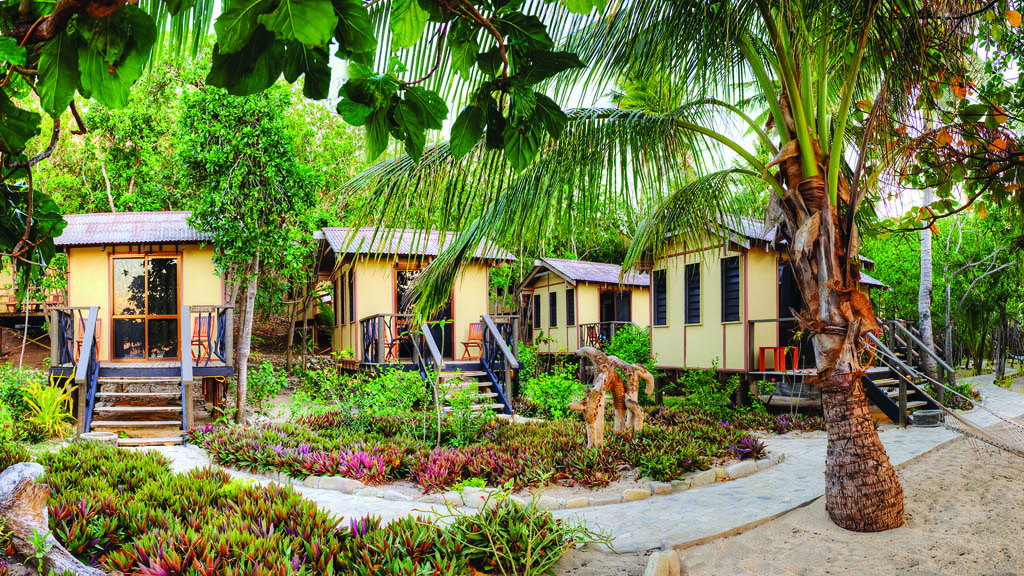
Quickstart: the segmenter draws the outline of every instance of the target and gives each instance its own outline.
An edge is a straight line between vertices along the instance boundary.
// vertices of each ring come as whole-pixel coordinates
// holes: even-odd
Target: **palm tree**
[[[858,360],[863,336],[879,330],[869,300],[856,290],[859,275],[857,215],[882,175],[900,161],[897,125],[919,123],[914,104],[934,97],[934,78],[963,78],[962,43],[976,3],[931,0],[623,0],[590,17],[561,15],[559,5],[543,5],[549,28],[589,65],[583,72],[548,87],[563,98],[603,94],[616,78],[667,78],[686,104],[667,114],[590,108],[569,111],[570,122],[559,138],[543,141],[540,154],[521,174],[512,169],[499,151],[488,150],[484,139],[465,156],[456,159],[446,143],[430,149],[418,160],[402,156],[382,163],[351,183],[353,188],[372,187],[378,192],[366,221],[400,219],[406,196],[426,197],[441,227],[457,227],[463,232],[420,278],[421,308],[435,307],[450,290],[458,265],[485,237],[515,246],[555,224],[601,226],[603,206],[622,204],[647,213],[627,256],[627,266],[638,266],[665,248],[669,238],[687,240],[715,230],[730,189],[741,178],[772,190],[766,225],[779,225],[803,299],[801,323],[812,336],[828,434],[825,507],[835,524],[854,531],[882,531],[903,524],[902,488],[873,426],[860,378],[864,370]],[[757,158],[749,138],[775,156],[769,163]],[[474,207],[471,219],[460,216],[465,207]]]

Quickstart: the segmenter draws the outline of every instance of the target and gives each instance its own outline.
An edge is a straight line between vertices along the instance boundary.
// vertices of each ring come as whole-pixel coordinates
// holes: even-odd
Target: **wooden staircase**
[[[170,434],[124,438],[119,441],[119,445],[135,446],[152,445],[181,444],[184,415],[181,377],[156,376],[125,379],[114,376],[102,376],[102,370],[97,382],[96,400],[92,412],[91,429],[95,431],[124,432],[146,430],[153,432],[164,432],[160,429],[175,430]]]
[[[880,368],[869,370],[862,380],[865,392],[871,402],[881,409],[892,422],[902,426],[913,424],[912,410],[923,409],[940,410],[941,406],[924,392],[923,388],[928,382],[921,371],[919,354],[911,347],[891,349],[876,338],[871,336]]]
[[[453,397],[461,391],[468,390],[475,392],[475,402],[469,407],[473,412],[480,413],[486,410],[502,413],[505,409],[505,405],[501,402],[499,393],[492,389],[492,384],[484,370],[460,371],[462,370],[440,372],[441,390],[445,391],[445,399],[449,405]]]

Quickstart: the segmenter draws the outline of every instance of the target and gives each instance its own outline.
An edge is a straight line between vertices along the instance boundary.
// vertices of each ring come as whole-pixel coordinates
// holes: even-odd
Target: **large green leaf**
[[[6,61],[15,65],[24,66],[26,62],[26,52],[25,48],[18,45],[18,41],[10,37],[0,37],[0,61]]]
[[[395,108],[393,115],[399,131],[396,136],[403,140],[407,154],[414,159],[418,160],[421,156],[425,145],[425,134],[426,130],[421,108],[410,101],[401,101]]]
[[[393,36],[393,49],[402,48],[409,48],[415,44],[422,35],[429,16],[428,12],[422,8],[416,0],[393,0],[391,12],[390,26]]]
[[[291,43],[285,45],[285,59],[283,65],[284,78],[290,83],[294,83],[300,75],[305,75],[303,87],[303,95],[308,98],[316,100],[326,99],[329,94],[331,75],[329,63],[329,57],[325,49],[321,47],[312,48],[296,43]]]
[[[367,151],[369,159],[375,159],[381,155],[387,148],[389,139],[388,123],[386,110],[375,110],[367,117],[366,124],[367,138],[368,146]]]
[[[603,12],[607,4],[607,0],[560,0],[560,3],[571,12],[578,14],[589,14],[595,6],[599,12]]]
[[[456,119],[451,130],[450,147],[452,155],[457,159],[462,158],[478,144],[484,131],[484,110],[478,106],[467,106]]]
[[[39,60],[38,71],[39,77],[36,87],[43,110],[54,118],[59,117],[68,106],[80,81],[78,50],[77,40],[65,30],[45,45]]]
[[[0,90],[0,151],[9,154],[20,152],[24,148],[27,141],[39,133],[41,117],[37,113],[17,107],[8,97],[6,93]]]
[[[471,79],[473,67],[476,63],[476,57],[480,50],[479,44],[476,40],[477,30],[464,19],[458,19],[453,25],[446,38],[451,53],[452,67],[465,79]]]
[[[508,124],[505,128],[503,134],[505,156],[515,170],[521,171],[528,167],[539,151],[543,135],[543,125],[537,121],[522,120],[514,124]]]
[[[231,94],[240,96],[258,93],[270,87],[281,74],[284,57],[284,45],[275,39],[272,33],[260,27],[252,35],[243,49],[233,53],[221,53],[218,46],[214,48],[211,69],[207,77],[207,83],[224,88]]]
[[[273,0],[227,0],[224,4],[224,11],[217,19],[214,24],[217,40],[217,49],[222,55],[237,52],[247,46],[258,25],[258,17],[270,10],[273,5]]]
[[[440,129],[448,114],[448,110],[447,105],[443,99],[434,92],[418,86],[411,86],[406,89],[405,99],[417,107],[422,120],[423,125],[428,128],[436,129]]]
[[[86,45],[78,49],[78,63],[83,93],[112,108],[126,107],[132,84],[141,77],[156,37],[156,27],[151,17],[136,6],[128,5],[109,17],[102,19],[102,25],[91,26]],[[122,40],[113,40],[116,35]],[[117,59],[111,59],[116,53]]]
[[[354,126],[361,126],[365,124],[367,119],[374,110],[371,106],[348,99],[342,99],[337,106],[338,113],[342,116],[345,122]]]
[[[584,64],[575,53],[569,52],[543,51],[535,51],[529,55],[532,62],[519,70],[517,76],[521,77],[527,84],[532,85],[552,77],[566,70],[574,68],[583,68]]]
[[[281,0],[275,10],[270,13],[258,16],[257,21],[274,33],[279,40],[299,42],[308,46],[325,46],[330,43],[338,18],[335,13],[334,8],[329,0]]]
[[[377,44],[374,28],[368,12],[361,0],[334,0],[334,7],[338,20],[335,32],[335,37],[339,45],[336,53],[339,57],[353,60],[365,65],[372,66]]]
[[[502,15],[502,16],[494,22],[495,27],[501,32],[507,36],[507,46],[512,47],[522,46],[525,50],[543,50],[552,48],[554,43],[547,31],[546,27],[538,17],[517,12]]]
[[[568,117],[555,101],[543,94],[535,92],[536,104],[534,111],[534,115],[537,120],[540,120],[551,137],[556,140],[560,137],[568,122]]]

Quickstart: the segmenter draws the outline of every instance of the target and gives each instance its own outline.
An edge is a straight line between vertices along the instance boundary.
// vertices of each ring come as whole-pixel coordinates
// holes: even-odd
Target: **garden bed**
[[[589,505],[622,500],[626,491],[649,490],[652,495],[670,492],[689,487],[698,473],[716,468],[723,470],[740,461],[765,459],[767,451],[750,429],[691,410],[663,408],[650,410],[647,426],[639,434],[614,434],[609,422],[606,445],[587,449],[582,421],[568,420],[522,423],[476,419],[461,422],[453,417],[442,420],[439,440],[434,414],[409,412],[401,415],[357,417],[337,411],[284,423],[245,428],[208,426],[190,431],[187,440],[204,448],[215,463],[244,471],[268,475],[276,479],[370,496],[430,501],[463,485],[507,486],[524,497],[542,489],[565,504],[576,497],[590,498]],[[785,432],[795,428],[815,429],[818,421],[764,416],[744,416],[745,423],[757,429]],[[332,478],[323,486],[321,478]]]

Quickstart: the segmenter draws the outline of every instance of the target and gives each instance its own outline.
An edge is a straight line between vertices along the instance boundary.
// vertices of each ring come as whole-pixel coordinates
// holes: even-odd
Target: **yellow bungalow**
[[[659,368],[666,371],[717,366],[718,371],[729,373],[754,373],[813,368],[813,352],[808,342],[800,342],[791,310],[800,307],[800,295],[788,264],[784,246],[777,245],[774,230],[766,230],[762,220],[743,217],[722,217],[722,236],[709,236],[700,245],[692,246],[676,243],[654,261],[651,274],[652,311],[652,351],[656,356]],[[862,272],[861,291],[883,285]],[[873,262],[862,258],[864,269],[873,269]]]
[[[410,332],[407,299],[413,281],[454,237],[454,233],[403,229],[345,228],[323,228],[326,254],[321,259],[321,271],[331,271],[335,320],[332,345],[335,351],[351,350],[356,362],[370,364],[405,361],[412,357],[412,346],[407,336]],[[515,260],[507,251],[486,242],[460,270],[448,304],[431,323],[431,336],[445,362],[474,361],[480,359],[483,317],[488,315],[489,275],[491,269]]]
[[[632,272],[622,275],[621,265],[551,258],[540,258],[523,282],[521,288],[525,322],[530,326],[534,341],[542,334],[551,339],[538,343],[538,351],[546,353],[560,353],[573,352],[582,346],[599,346],[613,337],[617,327],[630,324],[646,329],[650,323],[650,278],[648,274]]]
[[[181,426],[187,426],[193,377],[209,385],[215,377],[220,382],[233,373],[231,357],[231,311],[225,304],[225,286],[214,264],[214,249],[208,236],[193,229],[188,222],[190,212],[142,212],[65,215],[67,225],[54,244],[67,255],[67,307],[55,307],[51,314],[51,342],[55,343],[50,370],[59,376],[73,375],[79,383],[80,430],[96,426],[114,428],[176,424],[165,415],[176,411]],[[178,380],[182,405],[136,406],[133,391],[103,392],[103,384],[120,380],[153,384]],[[157,420],[129,421],[128,414],[157,414]],[[218,404],[224,386],[208,386],[207,390]]]

